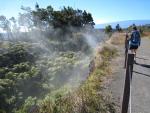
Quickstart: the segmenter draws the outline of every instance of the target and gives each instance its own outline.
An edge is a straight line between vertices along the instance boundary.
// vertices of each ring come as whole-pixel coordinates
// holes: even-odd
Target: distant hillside
[[[139,25],[143,25],[150,24],[150,20],[128,20],[126,21],[122,21],[109,23],[101,24],[97,24],[96,23],[95,28],[105,28],[106,25],[111,25],[114,29],[116,25],[119,24],[121,24],[119,25],[123,28],[126,28],[133,24]]]

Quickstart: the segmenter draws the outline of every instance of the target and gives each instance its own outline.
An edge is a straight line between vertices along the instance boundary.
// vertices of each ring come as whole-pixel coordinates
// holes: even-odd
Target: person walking
[[[135,62],[136,60],[136,54],[137,50],[141,43],[141,39],[140,32],[138,31],[136,26],[134,24],[133,27],[133,31],[131,32],[131,36],[129,40],[129,48],[131,51],[131,53],[135,54]]]

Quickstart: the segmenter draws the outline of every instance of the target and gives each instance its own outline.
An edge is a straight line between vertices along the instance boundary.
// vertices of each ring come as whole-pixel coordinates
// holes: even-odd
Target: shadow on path
[[[147,76],[148,77],[150,77],[150,75],[142,73],[137,71],[132,71],[135,73]]]
[[[145,58],[139,57],[135,57],[138,59],[148,60],[150,60]]]
[[[135,64],[143,67],[150,68],[150,65],[145,64],[141,64],[136,62]]]

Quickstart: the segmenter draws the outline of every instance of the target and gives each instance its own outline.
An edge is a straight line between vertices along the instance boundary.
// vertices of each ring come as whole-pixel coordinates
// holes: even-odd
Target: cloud
[[[105,19],[96,19],[94,20],[95,24],[103,24],[109,22]]]

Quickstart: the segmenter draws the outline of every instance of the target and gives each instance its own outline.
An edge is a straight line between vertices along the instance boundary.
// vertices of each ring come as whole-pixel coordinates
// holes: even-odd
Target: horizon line
[[[120,22],[131,21],[150,21],[150,19],[131,19],[127,20],[123,20],[115,21],[110,21],[106,22],[98,23],[95,22],[95,26],[97,24],[108,24]]]

